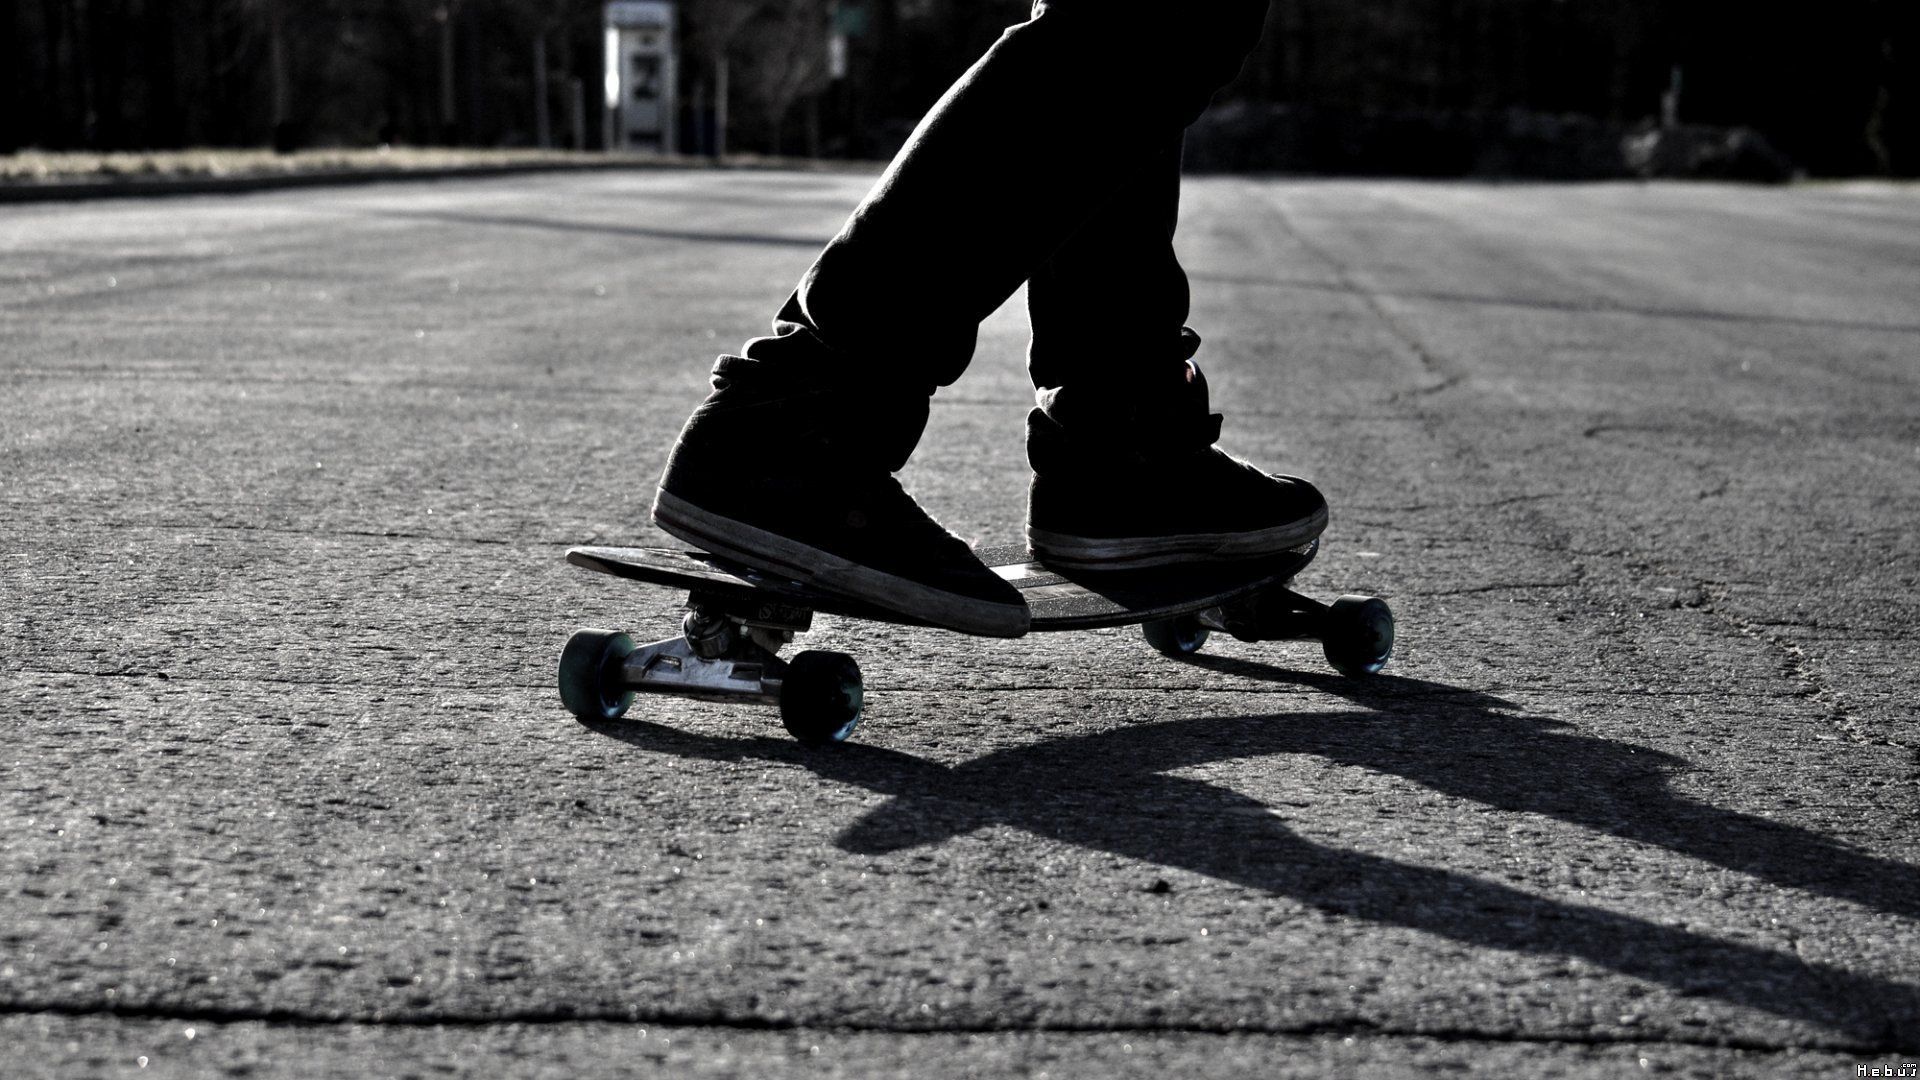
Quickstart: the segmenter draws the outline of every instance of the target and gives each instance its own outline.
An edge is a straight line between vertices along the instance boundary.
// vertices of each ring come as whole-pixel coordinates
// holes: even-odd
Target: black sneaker
[[[1124,441],[1107,431],[1095,439],[1075,438],[1044,411],[1036,408],[1029,416],[1028,454],[1035,471],[1030,494],[1027,536],[1038,560],[1071,569],[1126,570],[1187,562],[1245,560],[1275,555],[1316,539],[1329,520],[1325,499],[1312,484],[1297,477],[1268,474],[1215,448],[1221,417],[1203,412],[1171,424],[1164,416]],[[1193,397],[1204,411],[1205,384],[1193,367]]]
[[[903,464],[925,420],[925,404],[876,403],[847,390],[773,385],[754,361],[726,356],[715,369],[715,390],[694,412],[669,457],[653,509],[653,519],[663,530],[706,551],[801,582],[966,633],[1008,637],[1023,635],[1029,627],[1029,611],[1020,593],[979,561],[967,544],[927,516],[891,473]]]

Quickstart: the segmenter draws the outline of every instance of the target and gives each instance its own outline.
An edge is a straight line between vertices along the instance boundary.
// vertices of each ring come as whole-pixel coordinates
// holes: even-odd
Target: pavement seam
[[[928,695],[949,696],[955,693],[1014,693],[1029,692],[1084,693],[1090,692],[1272,696],[1293,697],[1323,693],[1312,685],[1248,687],[1244,686],[1134,685],[1121,686],[1104,681],[1082,684],[998,684],[935,688],[870,684],[868,690],[889,695]],[[367,687],[385,691],[393,688],[392,680],[353,680],[254,675],[182,675],[153,671],[90,671],[44,668],[19,668],[16,675],[116,679],[152,678],[163,682],[228,684],[243,683],[325,687]],[[1548,692],[1569,693],[1563,685],[1489,684],[1484,690],[1453,693],[1410,693],[1393,696],[1391,704],[1459,704],[1472,701],[1478,693]],[[1614,698],[1697,698],[1699,691],[1627,687],[1615,689],[1598,688],[1573,692],[1578,696]],[[545,693],[554,689],[546,683],[468,683],[454,689],[469,691],[523,691]],[[1781,696],[1730,691],[1715,692],[1721,699],[1766,702]]]
[[[566,541],[524,541],[489,537],[454,536],[394,530],[306,529],[266,525],[210,523],[173,523],[163,522],[95,522],[95,527],[106,529],[178,532],[211,532],[256,533],[302,537],[345,537],[415,541],[507,547],[564,549],[573,545]]]
[[[310,376],[251,376],[180,370],[146,370],[66,368],[0,369],[0,378],[38,379],[46,381],[110,379],[129,382],[146,381],[214,386],[249,385],[292,388],[325,387],[390,394],[412,391],[436,391],[452,389],[474,395],[495,394],[510,400],[535,397],[547,399],[572,398],[603,400],[618,388],[551,384],[511,383],[483,384],[449,377],[444,379],[399,377],[389,380],[329,378]]]
[[[1570,690],[1564,683],[1494,682],[1473,690],[1407,691],[1380,694],[1381,704],[1455,704],[1476,699],[1480,694],[1555,693],[1579,698],[1690,699],[1702,696],[1699,690],[1644,687],[1590,687]],[[1120,685],[1104,679],[1080,683],[1004,683],[964,685],[956,689],[969,693],[995,693],[1040,692],[1081,693],[1094,692],[1296,696],[1326,692],[1313,683],[1272,683],[1256,686],[1171,684],[1165,685]],[[19,666],[13,675],[116,679],[152,678],[164,682],[199,683],[269,683],[305,686],[394,688],[391,679],[361,680],[264,675],[186,674],[145,670],[90,670]],[[1732,688],[1715,688],[1715,699],[1766,703],[1805,694],[1753,692]],[[504,682],[495,683],[467,682],[454,689],[482,691],[518,690],[543,693],[553,689],[548,683]],[[956,687],[896,686],[874,681],[868,689],[893,695],[950,695]]]
[[[1681,1037],[1673,1034],[1581,1033],[1543,1034],[1463,1028],[1401,1028],[1355,1020],[1309,1022],[1296,1025],[1262,1026],[1187,1023],[1135,1024],[1068,1022],[925,1024],[910,1023],[816,1023],[774,1017],[619,1010],[529,1010],[494,1013],[449,1013],[403,1016],[308,1012],[290,1009],[173,1008],[148,1006],[99,1007],[57,1003],[0,1003],[0,1016],[56,1016],[64,1018],[263,1025],[302,1028],[366,1026],[404,1029],[527,1026],[651,1025],[666,1028],[777,1032],[818,1032],[857,1035],[938,1035],[1191,1036],[1293,1038],[1357,1036],[1428,1040],[1438,1042],[1605,1047],[1661,1045],[1778,1054],[1809,1052],[1880,1054],[1912,1052],[1890,1038],[1872,1043],[1830,1043],[1782,1044],[1741,1037]]]

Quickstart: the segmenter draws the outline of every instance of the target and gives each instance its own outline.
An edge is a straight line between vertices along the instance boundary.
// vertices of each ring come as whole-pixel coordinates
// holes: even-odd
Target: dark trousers
[[[1174,408],[1197,339],[1184,326],[1189,307],[1188,282],[1173,252],[1182,133],[1237,71],[1262,29],[1268,0],[1191,0],[1178,4],[1109,0],[1040,0],[1031,19],[1008,30],[936,104],[779,313],[774,335],[747,343],[746,356],[784,374],[845,385],[908,420],[892,438],[917,442],[930,393],[960,377],[974,350],[978,324],[1028,282],[1032,336],[1028,366],[1046,412],[1070,428],[1135,430],[1154,409]]]

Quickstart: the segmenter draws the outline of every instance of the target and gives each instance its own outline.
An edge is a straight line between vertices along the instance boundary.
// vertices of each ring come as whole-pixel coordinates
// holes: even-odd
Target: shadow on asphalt
[[[461,225],[480,225],[594,234],[645,239],[659,239],[700,243],[717,243],[788,247],[817,251],[829,243],[829,238],[657,228],[541,217],[519,214],[488,214],[467,212],[410,210],[367,211],[368,216]]]
[[[1195,282],[1364,295],[1440,303],[1594,314],[1619,314],[1654,319],[1798,326],[1829,329],[1875,331],[1902,334],[1920,333],[1920,324],[1808,317],[1779,313],[1739,312],[1694,308],[1669,308],[1636,306],[1605,302],[1575,302],[1433,290],[1363,289],[1352,285],[1309,280],[1239,276],[1196,272],[1189,276]]]
[[[1512,887],[1487,879],[1317,843],[1287,828],[1284,812],[1223,787],[1166,774],[1211,761],[1305,753],[1395,776],[1501,811],[1543,815],[1767,880],[1909,918],[1920,916],[1920,868],[1864,854],[1814,832],[1705,804],[1669,790],[1666,778],[1686,761],[1630,744],[1576,734],[1563,722],[1515,713],[1513,704],[1488,694],[1386,675],[1359,682],[1234,659],[1196,656],[1189,663],[1239,676],[1291,683],[1344,698],[1361,709],[1185,719],[1141,724],[999,751],[953,766],[861,743],[810,751],[784,738],[716,738],[633,720],[587,726],[647,752],[716,761],[766,760],[802,765],[823,778],[892,797],[845,829],[836,843],[849,853],[880,854],[935,844],[987,826],[1009,826],[1097,851],[1189,871],[1290,898],[1325,912],[1423,931],[1478,947],[1573,958],[1672,988],[1828,1028],[1866,1049],[1895,1050],[1920,1021],[1920,988]]]

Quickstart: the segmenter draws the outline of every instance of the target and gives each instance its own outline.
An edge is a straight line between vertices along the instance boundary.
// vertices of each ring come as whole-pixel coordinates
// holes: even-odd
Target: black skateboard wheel
[[[1210,631],[1200,623],[1197,615],[1187,614],[1168,618],[1145,621],[1142,625],[1142,633],[1148,644],[1164,655],[1177,657],[1196,653],[1208,640]]]
[[[1372,675],[1383,669],[1390,657],[1394,640],[1394,619],[1388,604],[1379,598],[1359,595],[1347,595],[1339,598],[1330,606],[1325,616],[1321,637],[1324,653],[1330,665],[1342,674],[1354,678]]]
[[[811,746],[842,742],[853,732],[861,717],[864,691],[861,673],[853,657],[839,651],[809,650],[796,654],[788,665],[779,696],[779,706],[784,727],[801,743]]]
[[[617,719],[626,712],[634,697],[633,691],[622,689],[615,679],[622,663],[637,647],[626,633],[597,629],[581,629],[572,634],[563,649],[558,668],[558,684],[562,700],[569,712],[584,721],[601,721]]]

